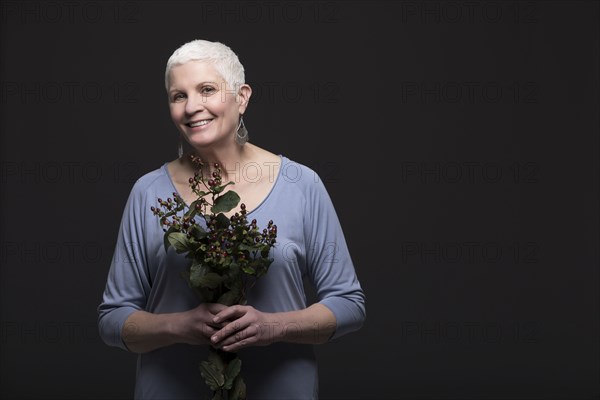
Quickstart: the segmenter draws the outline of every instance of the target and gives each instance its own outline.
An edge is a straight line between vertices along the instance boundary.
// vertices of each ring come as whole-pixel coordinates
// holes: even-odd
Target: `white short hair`
[[[244,68],[237,56],[229,47],[222,43],[218,42],[212,42],[198,39],[189,42],[176,49],[168,60],[165,73],[165,86],[168,93],[169,89],[169,73],[173,67],[184,64],[190,61],[203,61],[211,63],[216,70],[230,87],[237,93],[241,85],[245,83]]]

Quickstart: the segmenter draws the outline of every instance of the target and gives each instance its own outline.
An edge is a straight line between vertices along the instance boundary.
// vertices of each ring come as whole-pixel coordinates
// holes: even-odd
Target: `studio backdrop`
[[[290,1],[223,2],[219,1],[1,1],[1,143],[0,397],[7,399],[125,399],[133,396],[136,355],[104,344],[98,335],[97,316],[125,203],[136,179],[177,157],[178,132],[170,118],[164,83],[165,62],[176,48],[196,38],[226,43],[238,54],[253,92],[244,120],[254,144],[310,167],[325,184],[337,211],[366,300],[367,320],[360,330],[317,348],[322,399],[599,399],[599,125],[599,6],[598,2]]]

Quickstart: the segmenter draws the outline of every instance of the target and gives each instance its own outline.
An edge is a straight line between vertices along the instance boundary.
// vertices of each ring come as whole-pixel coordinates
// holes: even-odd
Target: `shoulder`
[[[285,189],[291,193],[295,193],[306,201],[314,201],[328,196],[327,191],[318,173],[310,167],[304,164],[288,158],[282,155],[282,160],[280,173],[279,177]]]
[[[321,183],[319,175],[312,169],[306,165],[290,158],[280,153],[276,154],[252,144],[251,148],[255,155],[256,164],[251,163],[247,165],[249,168],[255,165],[259,165],[259,171],[263,177],[271,180],[274,176],[279,180],[278,184],[281,184],[287,190],[304,192],[313,188],[319,188]]]
[[[322,187],[323,185],[322,179],[317,171],[303,163],[290,159],[282,155],[282,171],[287,181],[298,183],[306,187]]]
[[[291,159],[283,155],[280,157],[282,158],[280,175],[284,182],[291,184],[297,184],[303,188],[308,188],[322,182],[316,171],[306,165]]]
[[[162,192],[163,193],[169,189],[169,180],[165,169],[166,167],[166,163],[162,163],[159,167],[144,174],[136,180],[131,189],[130,198],[135,201],[144,203],[149,196],[154,196],[158,193]]]

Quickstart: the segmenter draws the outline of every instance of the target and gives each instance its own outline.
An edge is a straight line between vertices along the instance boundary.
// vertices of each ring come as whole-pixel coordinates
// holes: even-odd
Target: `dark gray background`
[[[179,45],[198,38],[224,42],[238,53],[254,91],[246,121],[253,143],[312,167],[320,174],[336,206],[367,300],[367,321],[362,330],[318,348],[322,398],[485,399],[600,399],[599,395],[598,156],[599,9],[598,2],[185,2],[12,2],[2,1],[1,46],[1,356],[0,397],[14,399],[114,399],[131,397],[136,356],[104,345],[98,338],[95,309],[100,301],[125,202],[135,179],[176,157],[177,132],[169,117],[163,81],[166,60]]]

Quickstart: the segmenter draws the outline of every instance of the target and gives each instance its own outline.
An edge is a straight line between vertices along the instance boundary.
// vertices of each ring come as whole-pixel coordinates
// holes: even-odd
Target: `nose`
[[[195,93],[190,95],[189,95],[185,105],[185,110],[186,114],[191,115],[195,114],[195,113],[203,111],[205,107],[204,104],[206,100],[201,94]]]

